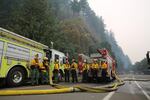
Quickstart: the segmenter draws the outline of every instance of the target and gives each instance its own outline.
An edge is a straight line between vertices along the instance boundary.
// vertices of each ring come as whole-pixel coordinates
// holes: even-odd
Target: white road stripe
[[[113,95],[115,92],[113,92],[115,91],[111,92],[102,99],[103,100],[110,100],[110,99]]]
[[[150,100],[150,96],[148,95],[146,91],[144,91],[142,87],[139,85],[137,81],[134,81],[136,84],[141,90],[148,100]]]

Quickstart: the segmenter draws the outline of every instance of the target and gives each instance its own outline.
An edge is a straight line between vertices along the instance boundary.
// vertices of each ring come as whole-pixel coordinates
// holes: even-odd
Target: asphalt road
[[[0,96],[0,100],[150,100],[150,81],[146,82],[140,82],[135,81],[129,82],[127,81],[124,86],[121,86],[117,91],[106,93],[80,93],[82,92],[74,93],[69,93],[59,94],[41,95],[34,95],[10,96]],[[146,79],[150,79],[150,75],[123,75],[120,77],[124,78],[129,77],[129,78]],[[53,87],[45,86],[38,86],[34,87],[30,86],[26,86],[22,87],[18,87],[17,89],[43,89],[51,88]],[[12,89],[16,89],[17,88],[10,88]]]

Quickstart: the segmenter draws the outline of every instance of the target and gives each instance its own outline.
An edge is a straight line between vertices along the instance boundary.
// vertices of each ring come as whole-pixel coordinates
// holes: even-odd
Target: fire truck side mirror
[[[150,66],[150,58],[149,54],[150,52],[148,50],[146,55],[147,61],[147,62]]]

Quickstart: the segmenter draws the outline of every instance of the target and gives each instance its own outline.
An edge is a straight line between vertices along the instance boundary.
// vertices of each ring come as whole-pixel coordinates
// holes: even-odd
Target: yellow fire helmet
[[[35,57],[39,57],[39,54],[35,54]]]
[[[43,60],[48,60],[48,58],[46,57],[44,57]]]
[[[56,61],[57,62],[59,62],[58,58]]]

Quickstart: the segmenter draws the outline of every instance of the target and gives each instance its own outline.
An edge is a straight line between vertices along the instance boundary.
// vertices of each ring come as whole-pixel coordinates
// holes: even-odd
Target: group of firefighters
[[[45,84],[49,82],[49,65],[48,58],[46,57],[44,57],[42,62],[39,61],[39,56],[37,53],[34,58],[35,59],[32,59],[30,68],[29,68],[31,73],[30,77],[31,75],[31,84],[34,85],[38,85],[40,81],[42,83],[40,84]]]
[[[34,59],[32,59],[30,68],[31,74],[31,81],[32,85],[38,85],[40,81],[41,84],[48,84],[49,82],[49,71],[50,73],[49,68],[49,62],[47,57],[44,57],[42,62],[39,61],[39,56],[40,55],[36,54]],[[102,61],[101,63],[98,63],[98,61],[94,59],[93,62],[94,63],[88,63],[85,59],[82,65],[82,69],[81,73],[82,77],[82,82],[88,82],[88,76],[90,71],[91,77],[93,80],[98,78],[98,74],[100,69],[101,71],[101,75],[104,80],[105,80],[108,74],[107,69],[108,69],[108,65],[106,61]],[[64,65],[63,64],[64,68],[64,76],[65,82],[70,82],[70,76],[72,80],[71,80],[74,84],[74,82],[78,82],[78,77],[79,73],[78,75],[79,70],[78,69],[78,65],[76,61],[74,60],[76,59],[72,59],[72,61],[70,65],[69,61],[66,61]],[[58,83],[59,81],[59,75],[61,74],[60,69],[59,60],[56,60],[53,65],[54,67],[53,72],[52,70],[53,74],[53,78],[55,83]]]

